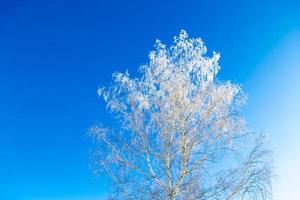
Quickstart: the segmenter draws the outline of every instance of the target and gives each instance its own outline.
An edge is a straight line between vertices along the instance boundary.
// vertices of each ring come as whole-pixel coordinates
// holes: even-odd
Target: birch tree
[[[267,199],[271,197],[271,159],[270,152],[264,148],[263,136],[253,133],[247,128],[245,120],[241,113],[241,107],[246,103],[246,96],[239,85],[226,81],[217,80],[217,75],[220,69],[219,62],[220,55],[213,51],[209,57],[205,43],[199,38],[189,38],[185,31],[181,31],[179,35],[174,37],[173,43],[168,47],[157,39],[154,50],[150,52],[148,63],[140,67],[140,75],[136,77],[131,77],[128,72],[122,73],[114,73],[111,85],[107,88],[101,87],[98,91],[99,96],[103,97],[109,111],[115,120],[110,127],[98,124],[91,128],[91,133],[97,142],[97,147],[94,152],[93,159],[95,166],[110,177],[114,187],[109,198],[127,200],[217,200],[246,200]]]

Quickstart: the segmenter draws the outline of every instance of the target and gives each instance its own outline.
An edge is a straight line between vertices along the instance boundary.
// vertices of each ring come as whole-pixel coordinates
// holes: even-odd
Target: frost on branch
[[[98,90],[98,94],[103,97],[108,109],[114,116],[118,125],[114,125],[116,130],[104,128],[98,125],[92,128],[91,132],[98,141],[99,147],[95,154],[96,165],[105,171],[111,178],[115,185],[112,197],[116,199],[204,199],[208,200],[217,199],[266,199],[269,195],[271,170],[269,166],[268,152],[263,149],[262,141],[256,142],[249,135],[245,125],[245,121],[240,112],[240,108],[245,102],[246,98],[239,86],[228,81],[223,82],[216,79],[220,67],[218,62],[220,58],[219,53],[213,52],[211,56],[207,55],[207,49],[203,42],[200,38],[189,38],[185,31],[181,31],[179,36],[174,37],[174,42],[169,48],[157,39],[154,51],[149,52],[149,63],[140,67],[140,77],[132,78],[127,71],[123,73],[114,73],[112,84],[107,88],[102,87]],[[253,141],[253,149],[247,157],[246,153],[250,146],[251,141]],[[244,150],[240,148],[245,140]]]

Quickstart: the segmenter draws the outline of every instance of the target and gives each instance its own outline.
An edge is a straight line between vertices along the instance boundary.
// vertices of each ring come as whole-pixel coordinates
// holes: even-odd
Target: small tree
[[[206,47],[200,38],[190,39],[185,31],[181,31],[178,37],[174,37],[174,43],[168,48],[157,39],[154,51],[149,52],[149,63],[140,67],[141,76],[137,78],[130,78],[128,72],[113,74],[113,82],[109,88],[99,88],[99,95],[103,97],[109,110],[118,123],[111,128],[106,128],[101,125],[97,125],[91,128],[91,133],[96,139],[98,146],[94,154],[95,165],[104,171],[112,178],[114,189],[111,195],[111,199],[158,200],[186,200],[203,199],[208,200],[267,199],[271,191],[271,181],[270,152],[263,148],[262,135],[255,136],[245,128],[245,121],[240,112],[240,107],[244,104],[246,99],[238,85],[227,82],[217,81],[216,76],[220,68],[218,62],[220,55],[214,52],[211,57],[206,56],[207,51]]]

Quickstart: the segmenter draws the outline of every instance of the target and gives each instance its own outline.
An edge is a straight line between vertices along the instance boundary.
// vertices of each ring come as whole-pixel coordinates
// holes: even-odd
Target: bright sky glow
[[[275,172],[277,176],[274,181],[274,200],[280,200],[284,199],[293,200],[298,200],[300,195],[300,191],[298,187],[300,183],[300,123],[299,119],[300,111],[300,36],[300,31],[296,31],[289,34],[276,46],[259,66],[254,73],[246,83],[248,87],[252,88],[250,91],[251,95],[248,106],[252,125],[258,130],[263,130],[269,134],[272,142],[272,149],[274,150]]]

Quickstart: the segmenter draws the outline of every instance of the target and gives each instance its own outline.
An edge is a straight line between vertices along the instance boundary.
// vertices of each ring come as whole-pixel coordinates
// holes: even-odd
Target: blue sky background
[[[106,120],[105,106],[96,93],[98,86],[108,84],[114,71],[129,69],[130,74],[135,75],[139,65],[148,61],[147,56],[157,38],[169,44],[180,29],[186,29],[191,37],[202,37],[211,52],[213,50],[221,53],[221,66],[220,79],[231,80],[242,85],[250,97],[245,110],[250,126],[257,131],[267,131],[270,135],[275,154],[275,165],[278,175],[274,188],[276,200],[288,199],[293,200],[300,196],[297,188],[300,184],[300,105],[300,2],[287,0],[278,1],[235,1],[231,0],[217,1],[206,0],[166,1],[150,0],[128,1],[77,1],[55,0],[48,1],[12,0],[0,0],[0,200],[81,200],[101,199],[107,193],[107,186],[104,179],[92,177],[88,158],[91,145],[86,135],[87,129],[96,122]]]

